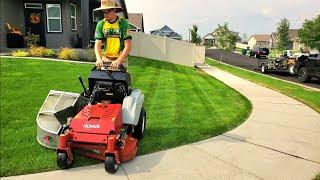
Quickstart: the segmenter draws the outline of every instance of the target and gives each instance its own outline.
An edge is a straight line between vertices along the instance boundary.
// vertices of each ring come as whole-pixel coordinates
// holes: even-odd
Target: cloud
[[[192,24],[198,24],[200,35],[204,35],[209,32],[214,30],[218,24],[223,24],[224,22],[228,22],[232,30],[242,33],[245,32],[250,35],[256,33],[270,33],[276,29],[276,25],[280,20],[280,19],[285,17],[290,20],[292,29],[301,27],[304,20],[313,18],[320,14],[320,0],[259,0],[261,1],[243,0],[239,1],[233,0],[196,0],[176,0],[172,1],[166,0],[126,0],[127,7],[129,12],[139,12],[144,14],[144,20],[146,33],[152,30],[160,28],[166,24],[179,33],[186,39],[188,38],[188,29],[192,27]]]

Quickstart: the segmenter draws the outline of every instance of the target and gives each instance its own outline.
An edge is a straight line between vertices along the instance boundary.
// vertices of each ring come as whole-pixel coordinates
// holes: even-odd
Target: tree
[[[287,49],[287,46],[290,40],[289,37],[289,31],[290,23],[288,19],[284,18],[283,19],[282,18],[278,24],[277,28],[278,40],[276,47],[277,49],[282,51],[283,50]]]
[[[319,16],[312,20],[305,20],[305,21],[302,28],[298,31],[298,36],[300,40],[300,43],[304,43],[307,46],[313,49],[313,48],[319,50],[320,52],[320,15],[317,15]]]
[[[191,43],[193,43],[197,44],[197,45],[201,43],[201,38],[199,34],[198,36],[198,26],[195,24],[194,24],[191,30]]]
[[[221,26],[222,25],[218,24],[218,28],[215,31],[216,35],[217,43],[218,48],[223,50],[229,52],[235,49],[235,45],[237,41],[238,37],[237,34],[229,30],[228,25],[227,23],[223,23],[225,24]],[[222,61],[222,50],[221,52],[221,56],[220,61]]]

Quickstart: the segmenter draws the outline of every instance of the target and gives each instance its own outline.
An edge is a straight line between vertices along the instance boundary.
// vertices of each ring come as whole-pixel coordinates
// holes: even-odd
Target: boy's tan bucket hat
[[[122,12],[122,8],[118,6],[116,2],[114,1],[116,0],[101,0],[101,5],[100,7],[93,10],[94,11],[101,11],[111,9],[115,9],[117,13],[120,12]]]

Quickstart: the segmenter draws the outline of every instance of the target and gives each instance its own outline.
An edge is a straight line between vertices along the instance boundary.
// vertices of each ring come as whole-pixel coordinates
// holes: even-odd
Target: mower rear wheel
[[[72,161],[69,160],[66,153],[58,153],[57,158],[57,164],[60,169],[67,169],[71,167]]]
[[[138,122],[137,126],[134,127],[134,131],[133,136],[139,139],[142,139],[143,138],[146,125],[146,112],[144,108],[145,107],[142,107],[139,118],[139,122]]]
[[[105,171],[112,174],[116,172],[118,170],[119,166],[120,165],[116,164],[116,162],[114,156],[110,155],[107,155],[105,159]]]

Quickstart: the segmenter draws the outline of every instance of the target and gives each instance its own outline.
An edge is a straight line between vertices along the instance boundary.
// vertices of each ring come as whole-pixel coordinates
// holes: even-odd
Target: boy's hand
[[[121,65],[121,61],[120,60],[116,60],[112,62],[110,66],[112,66],[110,67],[115,69],[118,68],[119,65]]]
[[[103,67],[103,61],[101,59],[96,61],[96,66],[99,67]]]

